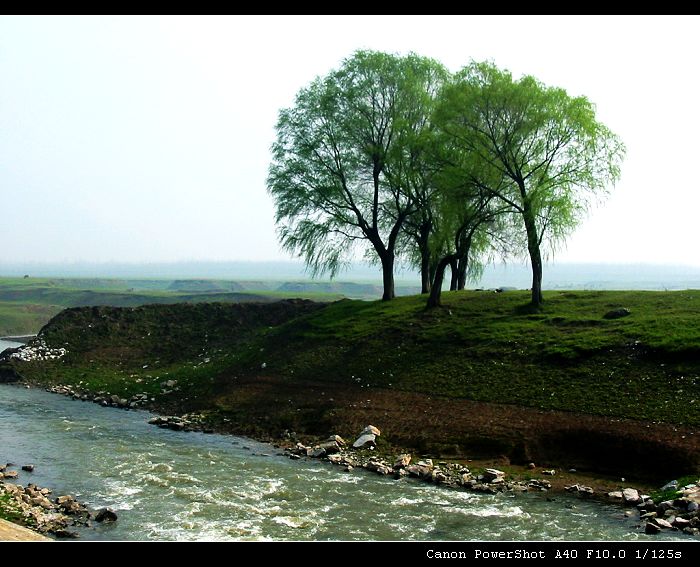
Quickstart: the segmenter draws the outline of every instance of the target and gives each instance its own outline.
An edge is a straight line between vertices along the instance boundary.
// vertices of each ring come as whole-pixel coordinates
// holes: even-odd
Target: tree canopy
[[[384,289],[383,300],[394,297],[393,275],[397,241],[406,218],[415,213],[417,206],[415,187],[419,182],[415,164],[420,159],[423,131],[428,126],[432,98],[441,77],[447,75],[442,66],[432,60],[412,55],[403,57],[370,51],[359,51],[345,61],[339,69],[317,79],[298,93],[294,106],[280,112],[267,186],[276,205],[276,219],[282,244],[287,249],[302,256],[313,273],[329,272],[333,276],[351,258],[358,245],[370,250],[382,264]]]
[[[463,175],[505,203],[520,217],[527,240],[527,249],[533,271],[532,302],[537,307],[542,301],[542,247],[546,240],[552,245],[562,241],[572,231],[594,198],[602,196],[619,177],[624,147],[618,137],[595,119],[595,107],[583,96],[571,97],[561,88],[547,87],[529,75],[515,81],[509,72],[501,70],[491,63],[473,63],[460,72],[442,94],[436,120],[443,132],[457,146],[479,158],[483,167],[491,170],[490,177],[508,181],[497,186],[466,168]]]
[[[384,300],[394,297],[394,267],[397,257],[413,262],[421,270],[422,292],[434,290],[429,303],[437,306],[445,267],[451,266],[453,287],[463,287],[468,273],[478,273],[477,252],[517,247],[529,256],[532,269],[532,304],[541,305],[543,250],[564,241],[595,199],[603,196],[619,177],[624,147],[618,137],[596,119],[594,105],[583,96],[571,97],[562,88],[548,87],[529,75],[519,79],[489,63],[472,63],[452,77],[439,62],[412,54],[405,56],[360,50],[327,75],[316,79],[298,93],[293,106],[280,111],[267,186],[274,200],[280,241],[287,250],[302,256],[313,274],[328,272],[333,276],[360,252],[382,264]]]

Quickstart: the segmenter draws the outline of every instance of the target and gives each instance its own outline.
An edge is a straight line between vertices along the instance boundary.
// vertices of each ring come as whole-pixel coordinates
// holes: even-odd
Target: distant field
[[[270,282],[187,279],[183,280],[150,279],[122,280],[118,279],[42,278],[0,278],[0,336],[35,333],[61,310],[70,307],[95,306],[134,307],[147,304],[160,304],[214,302],[267,302],[279,299],[296,298],[312,299],[316,301],[331,301],[345,297],[344,293],[331,291],[315,283],[301,284],[290,282]],[[344,285],[355,291],[356,284],[332,284],[342,290]]]
[[[0,301],[0,336],[31,334],[35,333],[52,317],[61,311],[61,307],[49,305],[42,305],[29,303],[11,302]]]

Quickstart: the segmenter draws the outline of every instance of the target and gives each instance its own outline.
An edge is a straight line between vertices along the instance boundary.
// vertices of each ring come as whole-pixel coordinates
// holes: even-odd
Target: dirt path
[[[0,541],[54,541],[46,537],[36,533],[28,529],[6,521],[1,519],[0,520]]]

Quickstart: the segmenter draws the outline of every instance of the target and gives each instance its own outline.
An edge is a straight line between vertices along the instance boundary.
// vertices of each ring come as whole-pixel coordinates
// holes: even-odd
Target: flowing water
[[[553,503],[541,495],[484,495],[442,488],[408,479],[399,481],[358,470],[348,473],[321,461],[291,461],[272,447],[242,438],[170,431],[147,425],[148,413],[105,408],[38,390],[0,384],[0,461],[36,465],[34,473],[20,473],[19,483],[31,482],[54,489],[54,495],[70,493],[94,508],[111,506],[120,516],[114,524],[81,529],[81,539],[132,540],[498,540],[630,540],[646,538],[620,508],[557,495]],[[12,346],[0,342],[0,349]]]
[[[11,348],[15,348],[22,345],[20,344],[22,343],[12,341],[8,341],[4,339],[0,339],[0,353],[1,353],[6,349]]]

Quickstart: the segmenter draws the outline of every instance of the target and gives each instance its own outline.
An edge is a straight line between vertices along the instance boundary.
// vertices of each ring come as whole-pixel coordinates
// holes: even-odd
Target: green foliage
[[[35,520],[31,517],[26,517],[22,514],[22,510],[11,495],[6,493],[0,494],[0,518],[7,521],[18,524],[31,527],[35,526]]]
[[[280,112],[267,187],[275,202],[279,236],[284,248],[302,257],[313,274],[328,272],[333,276],[359,252],[371,261],[381,261],[385,275],[385,299],[393,297],[393,280],[387,280],[396,255],[421,269],[424,288],[440,258],[459,257],[463,273],[477,273],[484,260],[496,253],[529,255],[533,269],[533,303],[541,302],[542,246],[552,249],[565,240],[594,200],[601,198],[618,178],[625,149],[618,137],[596,119],[594,107],[585,97],[571,97],[563,89],[546,86],[529,75],[514,81],[510,73],[488,63],[472,63],[452,79],[438,62],[411,54],[405,57],[372,51],[358,51],[337,69],[298,92],[294,106]]]
[[[700,481],[697,475],[689,475],[677,479],[679,489],[672,489],[652,491],[650,494],[650,498],[657,504],[664,501],[673,500],[679,497],[680,489],[686,485],[699,483]]]
[[[479,162],[477,169],[471,159],[461,173],[464,178],[490,192],[520,216],[527,239],[527,248],[533,267],[533,302],[539,304],[542,264],[540,248],[547,241],[552,248],[564,240],[587,210],[593,199],[600,198],[619,177],[621,161],[625,151],[622,142],[606,127],[595,119],[594,105],[584,97],[571,97],[561,88],[547,87],[529,75],[514,81],[510,73],[488,63],[473,63],[464,69],[442,93],[435,121],[450,143]]]
[[[413,55],[403,57],[371,51],[358,51],[338,69],[316,80],[298,93],[294,106],[280,112],[268,179],[268,189],[275,202],[277,224],[282,245],[291,252],[301,255],[313,274],[328,272],[333,276],[352,258],[356,246],[392,264],[397,240],[404,221],[416,208],[415,184],[420,184],[415,164],[420,155],[432,100],[440,77],[445,75],[443,68],[434,61]]]

